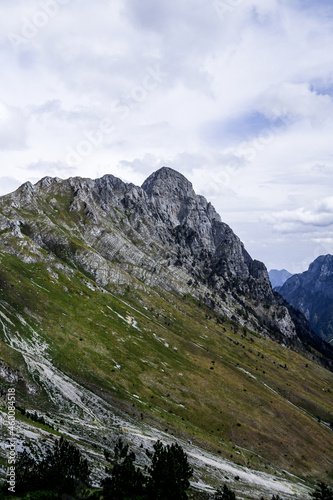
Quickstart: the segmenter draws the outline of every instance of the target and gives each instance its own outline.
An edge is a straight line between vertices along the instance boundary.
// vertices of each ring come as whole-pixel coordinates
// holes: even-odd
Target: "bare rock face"
[[[183,221],[188,219],[190,214],[194,211],[198,212],[199,205],[197,197],[190,182],[181,174],[169,168],[164,167],[149,176],[143,184],[142,188],[147,194],[152,207],[154,207],[154,215],[157,220],[160,219],[165,224],[175,227],[183,223]]]
[[[293,275],[280,287],[277,290],[286,300],[305,315],[316,334],[330,343],[333,339],[333,256],[329,254],[320,256],[313,262],[310,265],[308,270],[300,274]]]
[[[201,273],[206,276],[208,281],[223,288],[230,280],[234,286],[238,286],[241,294],[262,300],[267,299],[272,300],[272,293],[267,271],[263,264],[252,259],[245,249],[242,243],[229,226],[223,223],[212,205],[202,196],[196,195],[190,182],[181,174],[169,168],[164,167],[150,176],[143,184],[142,189],[148,194],[150,205],[150,210],[163,230],[167,227],[173,233],[174,241],[179,247],[184,262],[194,259],[196,266],[200,267]]]
[[[280,303],[271,287],[267,270],[263,263],[253,260],[245,249],[243,244],[228,225],[223,223],[211,203],[194,192],[192,185],[183,175],[169,168],[164,167],[148,177],[141,187],[126,183],[109,174],[95,180],[76,177],[65,180],[47,177],[34,184],[26,183],[15,192],[0,199],[0,229],[3,233],[0,242],[0,250],[12,253],[28,262],[46,261],[51,262],[61,262],[70,272],[74,269],[81,269],[95,280],[98,287],[116,286],[120,289],[124,286],[158,290],[159,288],[181,294],[188,293],[243,325],[285,343],[298,340],[297,320],[291,318],[287,303]]]

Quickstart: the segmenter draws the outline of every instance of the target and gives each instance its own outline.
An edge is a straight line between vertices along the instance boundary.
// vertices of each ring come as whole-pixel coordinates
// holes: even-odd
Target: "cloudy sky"
[[[123,0],[0,0],[0,65],[0,195],[11,191],[27,180],[34,182],[47,175],[65,178],[78,175],[94,178],[110,173],[139,185],[150,173],[164,165],[180,171],[192,182],[195,190],[211,201],[223,218],[241,238],[252,257],[263,261],[268,268],[285,268],[292,272],[301,272],[319,255],[333,252],[333,0]]]

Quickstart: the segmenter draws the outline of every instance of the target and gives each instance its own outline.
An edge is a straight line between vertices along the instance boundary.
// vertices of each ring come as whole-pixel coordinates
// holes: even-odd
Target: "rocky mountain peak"
[[[319,278],[324,278],[329,276],[333,274],[333,255],[327,254],[329,255],[323,255],[318,257],[315,261],[310,264],[308,272],[310,274],[317,274]]]
[[[216,212],[213,206],[202,196],[196,194],[190,181],[180,173],[168,167],[163,167],[149,176],[142,185],[142,189],[146,194],[150,202],[150,208],[157,220],[170,227],[186,226],[199,232],[203,231],[206,242],[205,246],[211,246],[213,238],[211,224],[215,221],[221,221],[220,217]]]
[[[193,189],[191,182],[184,176],[180,173],[168,167],[163,167],[150,175],[144,182],[141,187],[150,197],[168,197],[174,200],[179,199],[195,198],[196,195]]]

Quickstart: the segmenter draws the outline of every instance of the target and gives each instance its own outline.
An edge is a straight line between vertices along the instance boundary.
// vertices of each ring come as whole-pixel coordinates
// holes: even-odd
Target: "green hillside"
[[[105,293],[78,270],[71,275],[44,263],[30,264],[1,252],[1,293],[0,318],[3,326],[1,334],[1,357],[6,364],[20,371],[22,379],[38,381],[44,390],[30,396],[23,381],[17,385],[21,404],[27,408],[58,412],[60,408],[50,401],[46,385],[27,370],[19,351],[34,358],[34,333],[25,323],[29,324],[47,345],[45,352],[54,365],[76,381],[140,421],[151,424],[176,436],[188,439],[217,454],[243,465],[272,472],[285,470],[307,480],[332,478],[333,452],[332,430],[328,424],[332,422],[332,373],[272,341],[224,319],[189,296],[178,296],[151,289],[145,293],[126,287],[121,294]],[[20,335],[31,340],[32,351],[19,345]]]
[[[95,181],[76,178],[65,181],[47,178],[33,186],[26,184],[16,192],[0,199],[0,417],[6,419],[5,397],[8,387],[15,387],[17,403],[17,438],[20,447],[39,448],[61,434],[76,442],[94,463],[95,484],[99,483],[104,471],[103,448],[112,449],[119,434],[134,448],[142,467],[146,461],[144,449],[159,439],[169,442],[177,440],[185,447],[195,471],[193,489],[212,492],[224,482],[230,482],[239,499],[270,498],[272,493],[280,494],[284,500],[303,498],[317,480],[333,481],[333,374],[317,362],[321,354],[302,345],[286,307],[275,302],[264,265],[252,260],[229,227],[216,220],[217,214],[178,174],[167,171],[171,175],[170,188],[179,181],[179,193],[186,186],[188,197],[182,205],[187,214],[181,226],[173,226],[173,209],[167,195],[156,213],[143,190],[110,177]],[[216,268],[209,284],[204,272],[211,272],[208,250],[202,253],[203,245],[212,246],[218,235],[222,242],[215,254]],[[207,214],[202,235],[190,228],[202,220],[204,209]],[[6,467],[6,444],[0,448],[0,466]],[[9,437],[5,425],[2,429],[4,444]],[[37,421],[27,417],[37,411]],[[299,344],[303,354],[296,352]]]

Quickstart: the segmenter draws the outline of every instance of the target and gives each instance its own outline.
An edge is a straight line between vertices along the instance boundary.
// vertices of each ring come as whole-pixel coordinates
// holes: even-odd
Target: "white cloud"
[[[4,195],[8,193],[12,192],[18,188],[22,183],[22,182],[15,178],[10,176],[3,176],[1,177],[0,178],[0,195]]]
[[[266,116],[272,120],[281,119],[284,121],[299,121],[304,120],[309,121],[312,126],[317,127],[323,127],[333,122],[333,102],[329,95],[319,95],[315,92],[310,90],[308,83],[294,83],[284,82],[270,88],[258,97],[257,110],[262,112]]]
[[[322,200],[318,200],[313,203],[312,207],[304,208],[306,207],[300,207],[293,210],[285,210],[262,216],[262,220],[273,224],[276,229],[281,232],[305,232],[322,228],[328,227],[333,225],[333,197],[329,197]],[[309,228],[304,229],[304,226],[309,226]]]
[[[23,112],[19,109],[12,106],[8,106],[5,104],[0,102],[0,150],[16,150],[24,148],[26,144],[27,128],[27,120]]]

